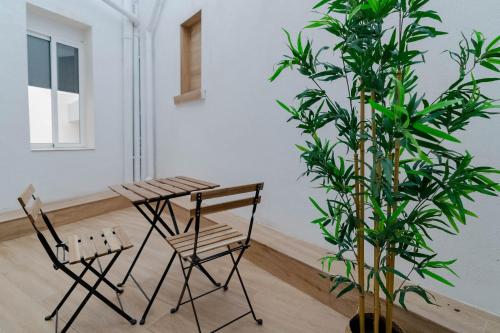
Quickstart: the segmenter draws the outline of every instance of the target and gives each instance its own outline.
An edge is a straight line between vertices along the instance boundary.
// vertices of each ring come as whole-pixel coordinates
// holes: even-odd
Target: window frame
[[[77,149],[86,149],[87,147],[85,95],[85,77],[84,66],[85,62],[84,45],[84,41],[71,40],[64,38],[53,32],[49,34],[38,31],[29,28],[26,33],[26,38],[30,36],[43,39],[49,41],[50,45],[51,88],[51,102],[52,124],[52,143],[31,143],[31,127],[30,130],[30,146],[32,150],[54,150]],[[79,143],[59,143],[58,118],[58,98],[57,94],[58,90],[58,71],[57,44],[61,44],[75,48],[78,52],[78,57],[79,115]],[[27,88],[30,87],[28,83]]]

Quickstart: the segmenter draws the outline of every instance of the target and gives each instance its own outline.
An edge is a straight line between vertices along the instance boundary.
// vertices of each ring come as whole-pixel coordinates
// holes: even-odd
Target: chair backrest
[[[35,196],[35,190],[34,186],[30,184],[20,195],[17,199],[28,218],[30,222],[40,238],[40,236],[44,239],[43,235],[37,225],[40,221],[42,219],[55,241],[58,245],[62,245],[63,243],[59,237],[48,217],[43,211],[43,206],[42,202],[40,198]]]
[[[261,201],[260,193],[264,187],[264,183],[254,183],[252,184],[242,185],[238,186],[221,188],[196,192],[191,193],[191,202],[196,202],[196,206],[190,210],[190,216],[195,218],[195,233],[194,256],[196,254],[201,218],[202,215],[231,210],[248,206],[252,206],[252,210],[246,242],[246,246],[249,243],[253,227],[255,213],[257,206]],[[236,199],[225,201],[221,201],[216,203],[203,205],[207,200],[228,197],[248,193],[252,193],[251,196],[240,199]]]

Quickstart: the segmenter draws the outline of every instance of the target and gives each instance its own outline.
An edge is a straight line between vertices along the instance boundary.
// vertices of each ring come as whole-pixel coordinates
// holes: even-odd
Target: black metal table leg
[[[140,321],[141,326],[145,323],[146,318],[155,299],[166,277],[175,258],[175,252],[170,259],[170,260],[158,284],[153,294],[149,300],[148,304],[144,312]]]
[[[142,252],[152,233],[153,229],[156,229],[165,239],[165,236],[161,230],[157,228],[156,224],[158,220],[157,221],[157,216],[161,215],[165,206],[165,202],[160,209],[160,201],[157,202],[156,209],[154,212],[154,216],[152,220],[147,215],[140,207],[139,205],[135,205],[139,211],[146,219],[151,225],[151,226],[140,248],[127,272],[122,281],[122,282],[117,285],[118,287],[122,287],[126,282],[137,262]]]

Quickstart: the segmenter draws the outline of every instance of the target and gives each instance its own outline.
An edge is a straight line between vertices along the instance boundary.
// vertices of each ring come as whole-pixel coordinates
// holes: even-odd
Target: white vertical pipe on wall
[[[128,18],[124,18],[122,26],[123,33],[122,46],[122,62],[123,66],[122,89],[122,114],[123,136],[123,172],[124,182],[130,182],[134,180],[134,144],[133,121],[133,77],[129,73],[133,73],[133,26]],[[123,0],[122,5],[126,8],[131,8],[131,0]]]
[[[142,98],[142,107],[145,117],[145,125],[146,125],[144,138],[146,142],[145,159],[145,178],[154,178],[156,175],[156,145],[155,122],[155,107],[154,103],[155,97],[154,57],[154,44],[155,32],[166,0],[156,0],[151,13],[151,17],[147,29],[140,35],[143,37],[141,63],[141,68]]]
[[[153,71],[152,50],[152,43],[151,34],[148,30],[141,33],[141,56],[140,60],[141,76],[141,109],[142,121],[143,157],[142,162],[143,178],[154,178],[155,174],[154,167],[154,156],[155,152],[154,143],[154,121],[153,98],[152,92],[153,88],[152,75]]]
[[[155,59],[155,40],[157,28],[166,2],[166,0],[157,0],[148,28],[150,32],[151,44],[151,61],[152,65],[151,80],[151,97],[150,95],[152,101],[151,106],[153,110],[153,146],[152,144],[153,152],[153,168],[154,176],[157,176],[157,169],[156,151],[157,147],[156,124],[156,82]]]
[[[141,45],[140,32],[137,26],[133,25],[133,67],[132,71],[133,89],[132,93],[133,99],[133,155],[134,177],[134,182],[143,179],[143,163],[144,141],[142,136],[144,132],[143,117],[141,110],[141,74],[140,55]],[[132,4],[132,10],[135,16],[138,12],[137,0],[134,0]]]
[[[124,73],[133,73],[126,78],[123,78],[123,135],[124,181],[135,181],[147,178],[153,178],[156,173],[155,167],[156,139],[155,132],[154,91],[154,75],[153,42],[154,34],[165,0],[156,0],[153,9],[150,22],[147,28],[141,28],[139,18],[139,0],[123,0],[121,7],[111,0],[101,0],[128,18],[131,24],[124,23],[123,52],[123,65]],[[132,8],[131,12],[125,8]],[[130,91],[132,96],[127,96]]]

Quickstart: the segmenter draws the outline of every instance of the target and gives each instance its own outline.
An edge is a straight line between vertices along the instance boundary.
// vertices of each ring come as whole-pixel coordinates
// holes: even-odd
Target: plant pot
[[[359,314],[356,314],[350,321],[345,331],[347,333],[359,333]],[[365,313],[365,333],[374,333],[373,327],[374,313]],[[385,333],[385,317],[380,316],[379,325],[379,333]],[[405,333],[403,329],[400,328],[397,324],[393,322],[392,333]]]

